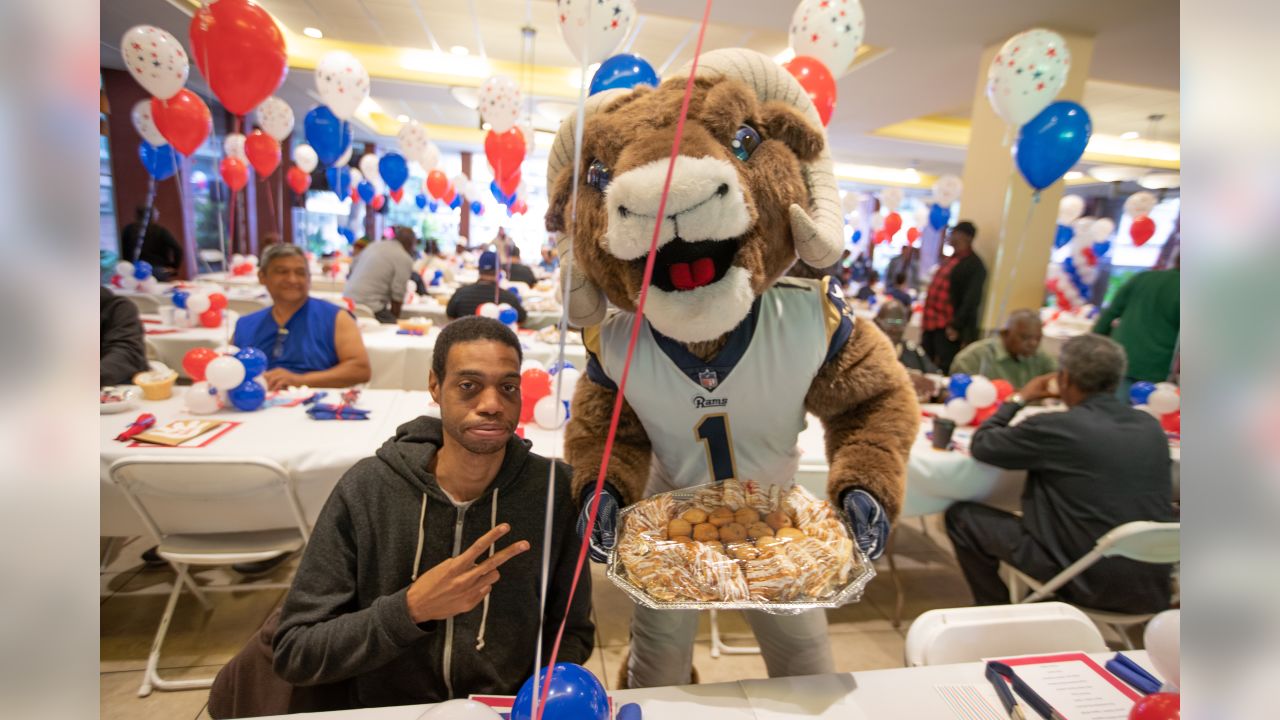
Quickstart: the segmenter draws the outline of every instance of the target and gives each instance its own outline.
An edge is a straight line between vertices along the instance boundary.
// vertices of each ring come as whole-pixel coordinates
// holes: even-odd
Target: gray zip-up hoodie
[[[438,702],[474,693],[514,695],[532,672],[539,618],[540,569],[549,460],[530,453],[528,442],[512,436],[498,474],[485,493],[465,508],[455,507],[426,468],[443,441],[441,420],[423,416],[407,423],[371,457],[356,464],[345,474],[325,504],[288,594],[273,645],[275,672],[295,686],[349,681],[352,703],[358,707]],[[465,549],[494,526],[506,521],[512,530],[495,545],[495,551],[517,540],[528,540],[531,548],[505,563],[488,598],[471,611],[443,621],[413,624],[407,609],[407,590],[417,576]],[[546,660],[565,608],[579,547],[568,465],[558,463],[542,662]],[[558,659],[582,664],[592,652],[594,627],[590,619],[590,571],[584,566]]]

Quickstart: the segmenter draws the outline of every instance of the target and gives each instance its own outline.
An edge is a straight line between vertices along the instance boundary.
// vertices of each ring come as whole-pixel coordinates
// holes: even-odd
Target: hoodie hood
[[[375,454],[393,473],[384,479],[394,479],[407,483],[417,491],[428,495],[432,500],[452,504],[440,487],[434,474],[429,469],[436,454],[443,445],[445,432],[440,418],[422,416],[398,426],[394,436],[386,441]],[[494,480],[478,500],[482,499],[495,489],[503,491],[518,481],[530,453],[531,442],[513,435],[508,440],[502,465]]]

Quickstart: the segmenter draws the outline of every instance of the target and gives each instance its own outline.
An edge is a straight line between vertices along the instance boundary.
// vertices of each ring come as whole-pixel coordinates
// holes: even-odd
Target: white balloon
[[[145,293],[152,294],[158,293],[159,289],[158,280],[153,276],[149,276],[141,281],[139,281],[138,290]]]
[[[378,166],[379,159],[374,153],[367,153],[361,157],[358,165],[359,169],[365,179],[377,185],[381,182]]]
[[[273,96],[263,101],[255,111],[258,124],[262,131],[277,141],[283,141],[290,136],[295,125],[295,117],[291,108],[283,99]]]
[[[481,199],[478,196],[469,195],[470,180],[467,175],[460,173],[452,178],[452,183],[457,193],[469,200]]]
[[[507,76],[496,75],[487,79],[479,90],[477,108],[483,120],[491,125],[494,133],[505,133],[515,126],[522,101],[522,94],[516,82]]]
[[[607,7],[591,0],[557,0],[558,17],[561,34],[570,51],[581,64],[588,64],[601,62],[613,54],[628,34],[637,14],[633,0],[612,0]]]
[[[243,363],[234,357],[225,355],[214,359],[206,366],[206,379],[211,386],[224,391],[232,389],[240,385],[245,379],[245,367]]]
[[[947,418],[950,419],[960,426],[969,425],[973,420],[976,415],[976,410],[970,402],[964,398],[952,398],[946,404],[944,408],[944,413]]]
[[[936,204],[949,207],[960,199],[963,191],[963,181],[957,176],[952,173],[939,177],[932,187],[933,200]]]
[[[568,400],[573,397],[574,390],[581,377],[581,372],[575,368],[565,368],[556,374],[558,381],[561,385],[561,395],[562,399]],[[553,395],[555,388],[555,382],[553,379]]]
[[[210,309],[211,303],[209,295],[201,293],[192,293],[187,300],[187,309],[193,316],[197,316],[202,313]]]
[[[359,169],[355,168],[349,168],[350,186],[354,188],[364,179],[363,175]],[[343,165],[339,165],[340,168]]]
[[[1158,386],[1148,397],[1147,403],[1153,412],[1161,416],[1177,411],[1180,406],[1180,397],[1176,389],[1172,389]]]
[[[240,133],[228,133],[224,139],[223,146],[225,156],[237,158],[247,162],[247,156],[245,153],[245,148],[246,136]]]
[[[1148,215],[1158,202],[1157,198],[1153,193],[1146,191],[1139,191],[1129,196],[1126,200],[1124,206],[1125,213],[1135,218]]]
[[[399,146],[403,154],[410,159],[417,161],[425,166],[423,159],[430,143],[426,130],[416,121],[411,121],[402,125],[398,135]]]
[[[1115,230],[1115,222],[1108,218],[1099,218],[1092,223],[1088,229],[1088,236],[1095,242],[1100,242],[1105,240],[1111,236]]]
[[[131,76],[151,94],[161,100],[168,100],[177,94],[185,85],[189,72],[189,59],[181,43],[167,31],[148,25],[138,25],[126,31],[121,41],[121,53]]]
[[[120,286],[122,290],[129,291],[133,291],[137,289],[139,282],[132,274],[128,275],[121,275],[120,280]]]
[[[535,359],[525,359],[521,366],[521,372],[531,369],[546,370],[546,366],[542,362]]]
[[[135,269],[134,263],[127,261],[119,261],[115,267],[115,273],[123,277],[132,277]]]
[[[302,144],[295,147],[292,154],[293,161],[296,166],[305,173],[311,174],[318,164],[318,157],[314,149],[309,144]]]
[[[193,414],[207,414],[215,412],[221,408],[216,391],[207,381],[200,381],[194,383],[188,388],[184,397],[184,403],[186,411]]]
[[[564,406],[564,401],[557,402],[554,396],[549,395],[540,399],[534,406],[534,419],[536,424],[543,429],[553,430],[562,426],[567,419],[567,413]]]
[[[1002,47],[993,59],[988,71],[987,95],[995,112],[1008,124],[1019,128],[1037,115],[1053,101],[1065,83],[1070,67],[1070,53],[1065,41],[1060,35],[1049,30],[1037,28],[1014,35]]]
[[[1150,620],[1144,631],[1144,646],[1156,670],[1166,683],[1175,687],[1180,687],[1180,610],[1168,610],[1158,614]]]
[[[257,255],[250,254],[245,257],[245,261],[252,266],[257,267],[259,263],[259,259]]]
[[[894,187],[890,187],[883,190],[880,194],[880,201],[882,209],[886,212],[896,212],[899,208],[903,200],[903,192],[900,188]]]
[[[234,253],[231,257],[231,262],[232,266],[240,265],[246,261],[246,256],[242,254],[238,253]]]
[[[339,119],[346,120],[351,118],[360,104],[368,97],[370,90],[369,74],[359,60],[346,51],[335,50],[323,55],[315,70],[316,86],[322,100]]]
[[[476,701],[467,699],[454,699],[433,706],[419,716],[417,720],[499,720],[502,716],[490,707]]]
[[[865,27],[864,11],[859,0],[850,0],[838,3],[821,0],[801,0],[793,14],[790,27],[790,46],[797,56],[809,56],[821,61],[828,69],[837,80],[847,71],[855,57],[864,37]]]
[[[168,142],[156,127],[152,114],[150,100],[139,100],[134,106],[131,112],[132,123],[142,139],[153,146],[158,147],[168,144]]]
[[[995,403],[997,394],[994,384],[987,378],[983,376],[973,376],[966,391],[965,398],[975,409],[984,409]]]
[[[1083,198],[1077,195],[1066,195],[1060,200],[1058,214],[1058,224],[1066,225],[1070,225],[1083,215],[1085,208],[1085,202]]]
[[[344,152],[334,163],[331,167],[344,167],[349,165],[352,154],[353,146],[349,144],[347,148]],[[353,181],[353,185],[359,181]],[[353,167],[352,172],[356,172]]]
[[[1156,412],[1150,405],[1144,404],[1134,406],[1134,409],[1147,413],[1157,420],[1161,420],[1161,415]]]
[[[500,311],[497,304],[491,303],[484,303],[479,308],[477,314],[483,317],[497,319],[499,315]]]
[[[434,142],[429,142],[427,149],[419,159],[419,162],[425,171],[429,172],[438,166],[440,159],[440,151]]]

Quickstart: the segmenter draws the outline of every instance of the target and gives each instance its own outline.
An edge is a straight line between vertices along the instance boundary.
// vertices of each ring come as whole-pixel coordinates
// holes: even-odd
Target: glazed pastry
[[[798,570],[792,560],[783,552],[768,551],[760,554],[759,558],[743,561],[743,572],[750,590],[750,598],[755,601],[764,602],[788,601],[794,598],[797,587]]]
[[[768,503],[768,497],[767,490],[758,482],[753,480],[743,483],[744,490],[746,501],[746,506],[752,508],[762,515],[768,512],[772,509]]]
[[[722,504],[735,512],[746,505],[746,498],[745,491],[741,483],[737,480],[732,478],[722,482]]]
[[[775,537],[786,540],[793,540],[804,539],[806,536],[803,531],[792,527],[787,527],[780,529],[775,533]]]
[[[815,539],[806,537],[787,544],[785,551],[788,556],[796,565],[799,571],[799,580],[805,597],[820,598],[829,592],[832,580],[836,575],[840,567],[836,552],[832,547]]]

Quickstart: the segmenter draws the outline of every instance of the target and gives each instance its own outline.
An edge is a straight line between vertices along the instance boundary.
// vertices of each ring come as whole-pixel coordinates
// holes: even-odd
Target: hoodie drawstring
[[[411,581],[417,580],[425,536],[425,516],[427,504],[427,495],[424,491],[422,497],[416,550],[411,575]]]
[[[477,652],[483,650],[485,643],[484,639],[487,616],[489,608],[491,593],[487,593],[483,600],[483,607],[477,642],[475,648]],[[496,506],[499,489],[495,486],[491,501],[491,522],[490,531],[496,526]],[[488,557],[492,559],[494,552],[494,546],[490,545],[488,552]]]

